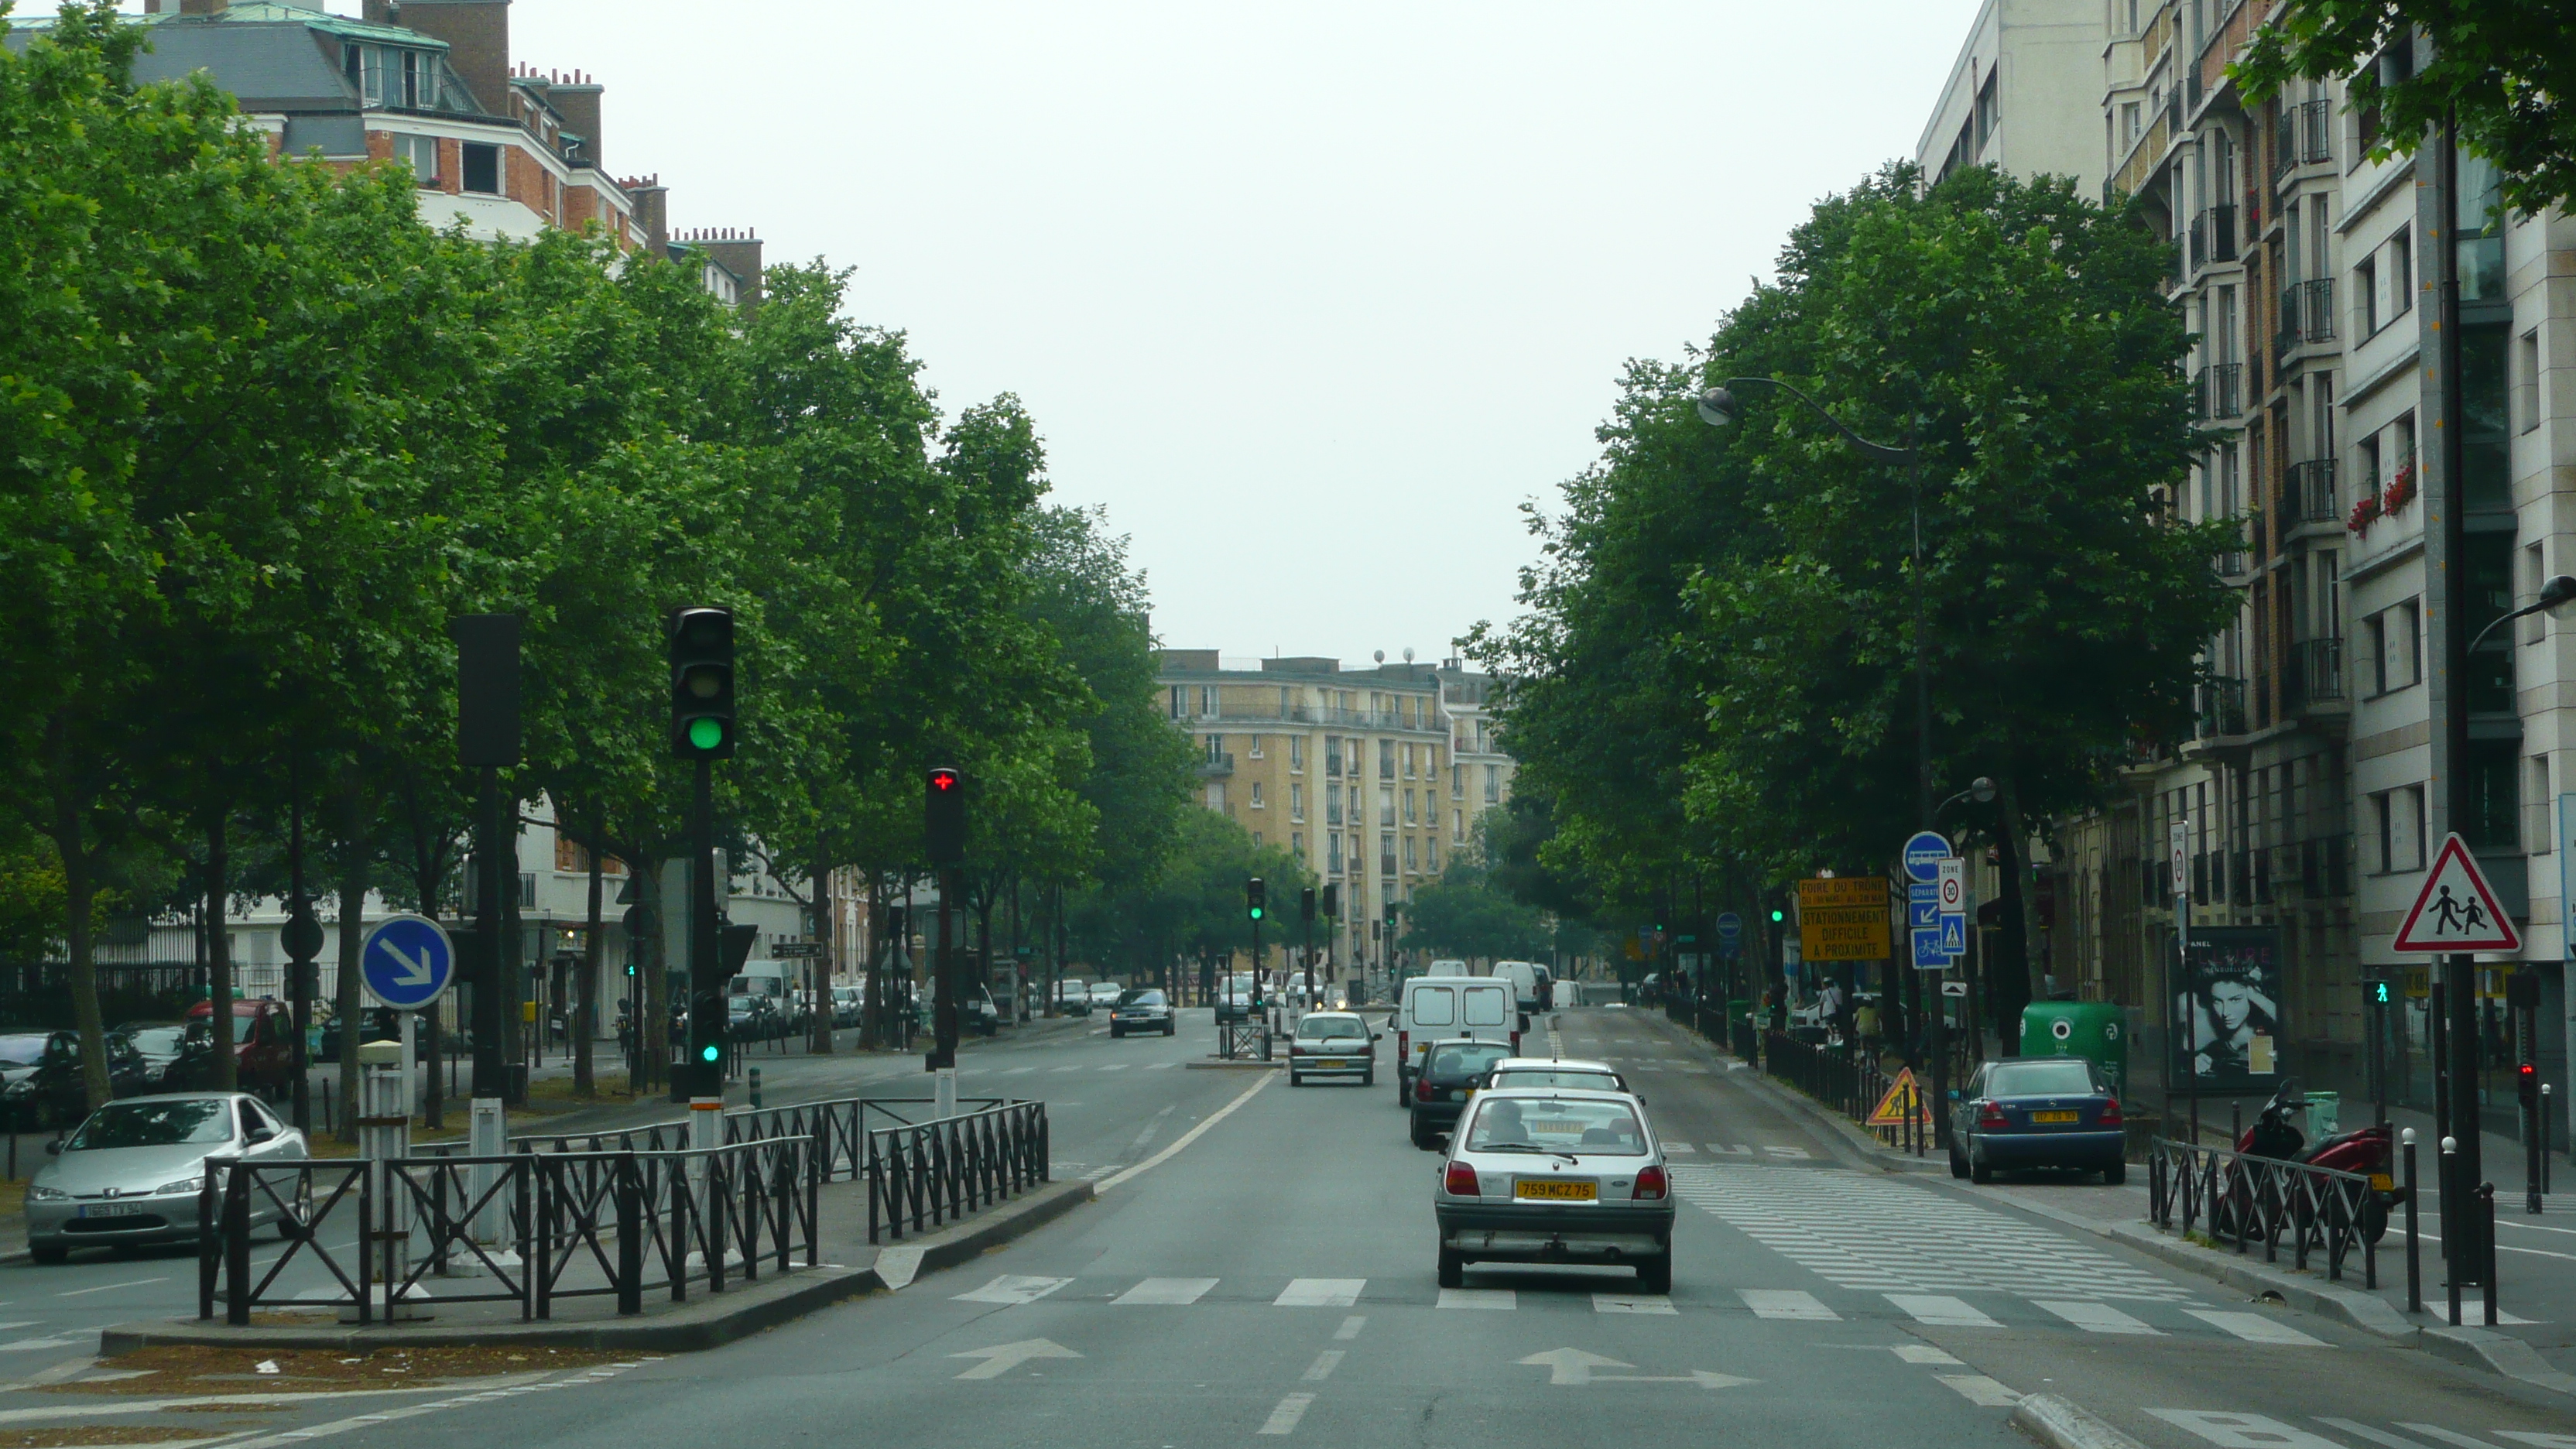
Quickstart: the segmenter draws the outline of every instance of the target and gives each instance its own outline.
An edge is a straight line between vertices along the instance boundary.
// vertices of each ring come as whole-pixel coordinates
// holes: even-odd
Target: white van
[[[1476,974],[1467,961],[1459,959],[1437,959],[1430,962],[1422,974],[1437,977],[1462,977]]]
[[[755,995],[767,997],[784,1008],[790,989],[790,974],[784,964],[776,961],[747,961],[740,972],[732,978],[728,990],[728,995]]]
[[[1492,975],[1495,980],[1511,982],[1517,1010],[1525,1013],[1541,1010],[1540,969],[1534,963],[1523,961],[1499,960],[1494,965]]]
[[[1464,1038],[1506,1044],[1517,1055],[1521,1036],[1511,982],[1485,977],[1415,977],[1404,982],[1393,1024],[1397,1033],[1395,1060],[1399,1105],[1409,1102],[1410,1081],[1434,1042]]]

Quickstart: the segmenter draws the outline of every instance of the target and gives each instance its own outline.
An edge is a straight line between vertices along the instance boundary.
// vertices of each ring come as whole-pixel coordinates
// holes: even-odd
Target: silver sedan
[[[1438,1280],[1442,1287],[1461,1287],[1463,1269],[1475,1261],[1633,1265],[1642,1292],[1669,1293],[1675,1210],[1666,1162],[1638,1099],[1627,1093],[1559,1088],[1507,1088],[1477,1093],[1454,1133],[1433,1200],[1439,1229]]]
[[[257,1164],[301,1162],[309,1157],[305,1135],[281,1122],[253,1094],[202,1092],[136,1097],[111,1102],[91,1114],[57,1149],[57,1158],[34,1174],[25,1197],[29,1254],[38,1263],[60,1263],[75,1246],[124,1246],[197,1241],[199,1197],[209,1158],[236,1157]],[[301,1201],[302,1189],[271,1177],[268,1190],[251,1194],[251,1224],[296,1227],[281,1204]]]

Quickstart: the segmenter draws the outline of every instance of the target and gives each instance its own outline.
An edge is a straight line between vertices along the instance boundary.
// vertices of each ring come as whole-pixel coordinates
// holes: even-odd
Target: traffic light
[[[1311,923],[1317,918],[1317,893],[1313,887],[1303,887],[1300,894],[1300,918],[1302,922]]]
[[[1338,883],[1328,882],[1322,888],[1320,907],[1321,913],[1328,918],[1338,919],[1340,915]]]
[[[672,612],[669,635],[671,679],[671,740],[675,758],[687,760],[712,760],[732,757],[735,741],[734,625],[730,609],[711,607],[683,607]]]
[[[2526,1061],[2518,1064],[2516,1068],[2517,1099],[2526,1110],[2536,1112],[2539,1107],[2538,1082],[2536,1064]]]
[[[1266,884],[1262,878],[1255,877],[1246,879],[1245,886],[1248,919],[1257,923],[1266,918]]]
[[[936,867],[962,864],[966,851],[966,818],[963,779],[959,771],[949,767],[936,767],[927,772],[925,804],[925,840],[930,863]]]
[[[2380,979],[2370,982],[2371,1003],[2378,1006],[2386,1006],[2392,1004],[2393,994],[2391,983],[2384,979]]]
[[[1782,923],[1786,917],[1783,908],[1775,907],[1770,910],[1770,921],[1776,925]]]

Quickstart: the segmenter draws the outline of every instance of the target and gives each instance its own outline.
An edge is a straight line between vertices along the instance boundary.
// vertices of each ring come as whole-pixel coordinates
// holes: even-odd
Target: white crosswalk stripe
[[[1941,1382],[1955,1390],[1972,1403],[1988,1407],[2014,1407],[2020,1402],[2021,1394],[1990,1377],[1978,1375],[1944,1375],[1936,1375]]]
[[[1807,1292],[1791,1290],[1738,1289],[1738,1295],[1757,1318],[1812,1321],[1839,1321],[1841,1316]]]
[[[2090,1332],[2156,1336],[2161,1332],[2143,1321],[2115,1307],[2095,1302],[2052,1300],[2033,1300],[2033,1305]]]
[[[1594,1311],[1600,1313],[1663,1315],[1678,1315],[1678,1310],[1666,1296],[1630,1296],[1596,1292],[1592,1296]]]
[[[1074,1280],[1068,1278],[1015,1275],[1001,1275],[977,1290],[955,1296],[955,1301],[1013,1304],[1025,1304],[1047,1296]]]
[[[1437,1306],[1442,1309],[1511,1310],[1517,1307],[1517,1290],[1503,1289],[1482,1289],[1444,1288],[1440,1290]]]
[[[1977,1308],[1957,1297],[1941,1295],[1891,1294],[1884,1295],[1890,1302],[1923,1324],[1937,1326],[1998,1327],[1996,1321]]]
[[[2174,1302],[2192,1297],[2190,1290],[2061,1235],[1971,1202],[1907,1183],[1839,1173],[1732,1164],[1675,1166],[1672,1172],[1675,1193],[1838,1287],[1886,1292],[2000,1291],[2068,1298]],[[1801,1150],[1765,1148],[1780,1157]]]
[[[1220,1281],[1214,1278],[1158,1278],[1144,1280],[1114,1300],[1114,1304],[1133,1305],[1175,1306],[1193,1304]]]
[[[1287,1286],[1273,1301],[1275,1306],[1346,1307],[1355,1305],[1366,1284],[1366,1278],[1301,1278],[1291,1280]]]
[[[2185,1309],[2190,1315],[2241,1339],[2256,1343],[2310,1346],[2328,1346],[2325,1342],[2288,1325],[2254,1312],[2199,1309]]]

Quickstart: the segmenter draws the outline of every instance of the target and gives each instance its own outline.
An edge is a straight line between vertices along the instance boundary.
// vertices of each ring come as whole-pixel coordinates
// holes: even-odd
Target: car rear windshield
[[[217,1144],[230,1140],[231,1119],[225,1098],[190,1098],[155,1102],[113,1103],[94,1112],[66,1144],[66,1151],[95,1150],[187,1144]]]
[[[1517,1148],[1533,1148],[1594,1154],[1639,1155],[1646,1151],[1642,1123],[1628,1103],[1613,1101],[1510,1098],[1487,1097],[1481,1102],[1466,1139],[1466,1151],[1507,1151]]]
[[[2063,1059],[2051,1061],[2015,1063],[1994,1068],[1988,1082],[1987,1094],[1994,1097],[2055,1094],[2066,1095],[2091,1094],[2097,1090],[2090,1064],[2080,1060]]]
[[[1366,1034],[1362,1021],[1358,1017],[1316,1015],[1300,1020],[1296,1036],[1306,1039],[1334,1037],[1358,1037]]]
[[[129,1039],[138,1050],[149,1053],[175,1054],[181,1050],[185,1037],[185,1028],[175,1025],[142,1028],[130,1034]]]
[[[1497,1088],[1510,1087],[1565,1087],[1592,1090],[1616,1091],[1621,1089],[1618,1080],[1610,1074],[1595,1072],[1537,1069],[1510,1071],[1496,1074],[1492,1085]]]
[[[1512,1054],[1507,1046],[1500,1044],[1460,1044],[1436,1048],[1426,1070],[1440,1075],[1475,1075],[1490,1070],[1494,1065]]]
[[[1455,1019],[1454,991],[1451,987],[1417,989],[1413,999],[1412,1019],[1417,1025],[1431,1026],[1452,1024]]]
[[[29,1066],[36,1065],[44,1054],[47,1038],[40,1035],[0,1036],[0,1065]]]
[[[1157,989],[1131,989],[1122,994],[1117,1004],[1121,1006],[1165,1005],[1164,993]]]

